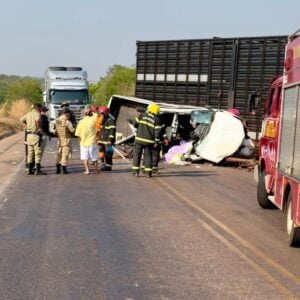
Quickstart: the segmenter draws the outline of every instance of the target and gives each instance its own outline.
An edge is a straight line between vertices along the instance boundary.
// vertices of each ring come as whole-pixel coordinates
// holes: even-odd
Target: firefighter
[[[158,147],[160,131],[162,127],[160,124],[160,121],[158,117],[160,109],[159,105],[153,103],[148,106],[147,112],[143,113],[136,117],[134,121],[134,125],[137,129],[134,145],[133,156],[133,162],[132,171],[134,176],[138,177],[139,176],[141,157],[144,150],[144,155],[145,173],[147,177],[152,177],[152,156],[153,148]]]
[[[113,155],[115,139],[116,131],[116,123],[114,117],[110,115],[108,106],[104,106],[99,108],[99,112],[103,117],[99,134],[98,144],[99,146],[99,157],[104,156],[104,163],[102,167],[101,166],[101,171],[110,171],[112,170],[113,160]]]
[[[153,168],[152,172],[153,174],[158,173],[158,166],[160,159],[161,152],[163,156],[168,150],[169,146],[169,140],[166,133],[164,124],[162,124],[159,136],[159,142],[158,142],[156,147],[153,148],[152,158],[153,162]]]
[[[57,155],[56,170],[56,174],[60,174],[61,172],[64,174],[68,174],[67,167],[68,164],[72,141],[72,137],[75,130],[70,120],[70,111],[68,108],[64,108],[61,115],[56,119],[56,133],[58,138],[57,141]]]
[[[32,110],[20,119],[22,123],[26,124],[26,129],[27,137],[25,142],[28,147],[28,156],[27,161],[29,165],[28,175],[44,175],[47,173],[42,172],[40,163],[41,163],[42,156],[41,139],[42,131],[40,117],[40,112],[42,108],[41,104],[35,104]],[[33,168],[35,163],[35,169]]]

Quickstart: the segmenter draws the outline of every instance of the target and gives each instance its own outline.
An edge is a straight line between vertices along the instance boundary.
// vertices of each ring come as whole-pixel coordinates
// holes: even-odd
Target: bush
[[[20,121],[19,122],[20,118],[28,112],[30,108],[30,104],[24,99],[19,99],[21,100],[14,101],[12,104],[8,105],[7,103],[1,106],[0,107],[0,135],[4,132],[12,131],[16,132],[22,129],[23,127]]]
[[[15,82],[8,87],[7,92],[5,99],[5,103],[6,102],[10,104],[20,99],[24,99],[28,102],[33,104],[36,103],[41,103],[42,101],[42,92],[39,81],[35,79],[30,79],[24,78],[26,79],[20,79]]]
[[[126,96],[134,96],[135,88],[135,80],[136,72],[135,68],[131,67],[126,67],[119,65],[115,65],[110,67],[105,77],[102,77],[97,84],[91,84],[89,88],[90,95],[94,96],[94,102],[99,105],[105,105],[113,94],[118,94]]]

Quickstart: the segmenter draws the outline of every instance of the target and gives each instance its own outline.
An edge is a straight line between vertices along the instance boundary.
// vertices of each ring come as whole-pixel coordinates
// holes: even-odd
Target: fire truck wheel
[[[264,169],[263,171],[259,173],[259,179],[257,187],[257,200],[259,204],[262,208],[269,209],[273,208],[275,207],[273,203],[268,199],[268,194],[266,190],[265,183],[265,178],[266,172]]]
[[[287,219],[286,224],[287,228],[288,242],[291,247],[300,246],[300,227],[296,227],[292,218],[292,193],[290,192],[289,194],[287,206]]]

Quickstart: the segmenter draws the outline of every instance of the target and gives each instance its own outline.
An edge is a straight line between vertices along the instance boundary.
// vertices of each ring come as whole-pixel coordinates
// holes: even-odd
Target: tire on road
[[[292,192],[290,192],[288,197],[287,206],[286,223],[288,242],[289,246],[294,247],[299,247],[300,245],[300,227],[295,227],[295,225],[292,218]]]
[[[266,171],[265,169],[260,172],[259,174],[259,178],[257,186],[257,200],[260,206],[265,209],[270,209],[275,208],[275,206],[268,198],[268,194],[265,185],[265,181]]]

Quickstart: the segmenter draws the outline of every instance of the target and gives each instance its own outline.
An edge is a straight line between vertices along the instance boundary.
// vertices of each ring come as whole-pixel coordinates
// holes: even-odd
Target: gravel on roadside
[[[19,132],[21,133],[14,134],[8,137],[3,137],[5,138],[0,139],[0,193],[10,184],[13,179],[15,174],[24,162],[25,155],[24,136],[24,132]]]

